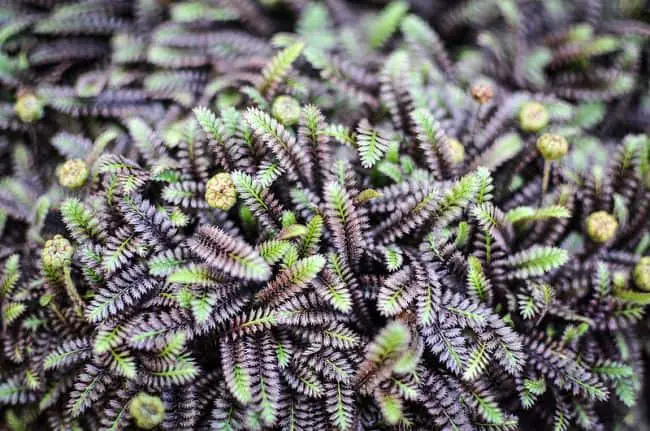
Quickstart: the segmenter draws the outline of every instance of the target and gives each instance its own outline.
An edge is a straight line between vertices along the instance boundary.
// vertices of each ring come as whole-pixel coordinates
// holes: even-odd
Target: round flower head
[[[62,164],[57,170],[57,174],[60,184],[65,187],[73,189],[81,187],[86,182],[89,172],[86,163],[80,159],[72,159],[74,160],[69,160]]]
[[[34,94],[30,92],[19,92],[17,100],[14,106],[14,109],[17,115],[23,122],[28,123],[38,120],[43,117],[44,109],[43,102]]]
[[[134,420],[137,427],[141,429],[145,429],[149,430],[154,428],[163,422],[165,413],[165,408],[163,402],[159,397],[140,392],[131,401],[129,407],[129,412]]]
[[[60,235],[55,235],[54,237],[46,242],[42,251],[41,259],[44,267],[50,269],[59,269],[64,267],[71,259],[75,249],[67,239]]]
[[[465,151],[464,147],[460,141],[454,138],[450,138],[447,140],[449,152],[451,159],[453,165],[457,165],[463,162],[465,155]]]
[[[537,139],[536,145],[538,150],[546,160],[556,160],[561,158],[568,153],[568,142],[563,136],[547,133]]]
[[[618,223],[614,216],[604,211],[598,211],[588,215],[586,222],[587,233],[592,240],[597,243],[605,243],[614,237],[618,227]]]
[[[226,211],[233,207],[236,202],[237,196],[235,185],[231,177],[228,173],[219,173],[212,177],[207,183],[205,195],[205,200],[211,208],[217,208]]]
[[[279,96],[274,101],[272,107],[272,114],[277,120],[286,125],[293,125],[297,123],[300,117],[300,105],[297,100],[289,96]]]
[[[470,91],[473,98],[476,101],[480,104],[486,104],[492,100],[494,94],[493,89],[491,85],[487,83],[477,83],[472,86]]]
[[[522,130],[526,132],[531,132],[533,133],[538,132],[547,126],[549,121],[549,116],[547,110],[541,103],[535,102],[527,102],[522,107],[519,114],[519,125]]]
[[[640,259],[634,267],[633,276],[635,284],[639,289],[646,291],[650,291],[650,256],[645,256]]]

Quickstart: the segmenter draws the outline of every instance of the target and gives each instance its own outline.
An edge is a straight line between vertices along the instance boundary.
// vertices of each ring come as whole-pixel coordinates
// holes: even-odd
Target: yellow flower
[[[59,269],[64,267],[71,260],[74,250],[73,246],[71,244],[67,239],[60,235],[55,235],[54,237],[46,242],[43,249],[41,257],[44,268],[51,269]]]
[[[290,126],[296,124],[300,117],[300,105],[297,100],[289,96],[279,96],[274,101],[272,107],[272,113],[275,118],[282,123]]]
[[[605,243],[614,237],[618,227],[618,223],[614,216],[604,211],[598,211],[589,215],[586,221],[587,233],[592,240],[597,243]]]
[[[464,147],[460,141],[454,138],[449,138],[447,141],[450,157],[451,155],[451,161],[453,165],[457,165],[463,162],[465,155],[465,151]]]
[[[57,174],[60,184],[65,187],[73,189],[81,187],[86,182],[89,172],[86,163],[80,159],[72,159],[74,160],[69,160],[62,164],[57,170]]]
[[[547,133],[538,138],[536,144],[537,148],[544,158],[545,159],[550,161],[559,159],[568,153],[568,142],[563,136]]]
[[[205,196],[205,200],[211,208],[217,208],[226,211],[233,207],[236,202],[237,196],[235,185],[230,175],[224,172],[215,175],[207,182]]]
[[[634,268],[633,274],[635,285],[640,289],[646,291],[650,291],[650,256],[646,256],[641,258],[637,263]]]
[[[131,401],[129,407],[129,412],[134,420],[137,427],[141,429],[145,429],[149,430],[154,428],[163,422],[165,413],[165,408],[163,402],[159,397],[140,392]]]
[[[42,102],[34,93],[28,92],[20,92],[14,107],[14,109],[17,115],[23,122],[28,123],[38,120],[43,117],[44,107]]]
[[[524,104],[519,113],[519,125],[522,130],[526,132],[530,132],[534,133],[538,132],[547,126],[549,121],[549,117],[548,112],[543,104],[532,101]]]

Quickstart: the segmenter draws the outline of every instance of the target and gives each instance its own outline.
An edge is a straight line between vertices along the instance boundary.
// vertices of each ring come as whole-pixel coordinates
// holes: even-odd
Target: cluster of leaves
[[[650,296],[633,270],[650,246],[650,145],[648,52],[650,31],[641,1],[621,2],[616,10],[605,2],[469,0],[453,6],[437,1],[360,2],[291,0],[139,1],[89,0],[77,2],[24,1],[0,7],[0,130],[0,412],[9,429],[114,430],[150,426],[166,430],[363,430],[382,429],[501,430],[532,429],[637,430],[650,426],[643,400],[650,325],[644,315]],[[542,132],[564,136],[570,143],[570,153],[552,165],[548,188],[542,176],[549,167],[534,145]],[[604,242],[593,241],[586,219],[598,210],[614,215],[617,231]],[[134,416],[143,391],[164,404],[162,421]],[[521,108],[533,102],[547,113],[548,121],[535,130],[522,125]],[[237,193],[231,206],[224,194],[217,209],[206,193],[215,178]],[[61,180],[66,159],[88,169],[74,187]],[[51,239],[70,246],[71,257],[53,265]],[[296,106],[295,115],[275,107],[287,95]],[[481,100],[469,89],[479,82],[492,96]]]

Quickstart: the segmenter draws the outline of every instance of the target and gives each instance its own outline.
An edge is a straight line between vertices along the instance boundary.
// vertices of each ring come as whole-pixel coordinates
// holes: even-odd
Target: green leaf
[[[650,304],[650,292],[641,292],[629,290],[618,290],[614,292],[614,296],[626,302],[639,305],[646,305]]]
[[[318,215],[314,215],[307,224],[307,231],[302,237],[299,247],[299,255],[304,256],[315,253],[318,249],[318,246],[322,235],[324,222],[322,216]]]
[[[233,368],[232,375],[232,381],[233,381],[231,389],[232,393],[239,402],[245,405],[249,403],[252,399],[251,388],[251,379],[246,369],[238,365]]]
[[[93,214],[91,210],[87,208],[85,204],[74,198],[70,198],[63,202],[60,208],[61,213],[66,226],[74,238],[81,241],[91,238],[98,238],[100,234],[99,223]]]
[[[418,365],[422,356],[424,349],[422,348],[411,348],[404,353],[393,366],[393,371],[398,374],[409,374],[415,372]]]
[[[228,21],[237,19],[238,15],[235,11],[229,8],[221,7],[215,7],[200,1],[183,1],[171,5],[170,14],[172,20],[178,22],[186,22],[191,23],[197,21]]]
[[[217,298],[215,294],[208,293],[192,299],[190,303],[192,314],[196,322],[201,325],[207,323],[214,309],[214,307],[217,302]]]
[[[20,256],[17,254],[13,254],[6,260],[3,272],[3,276],[0,282],[0,298],[6,297],[14,288],[20,277]]]
[[[336,400],[334,412],[330,417],[333,425],[340,431],[347,431],[351,429],[353,417],[349,409],[346,404],[345,395],[343,391],[342,384],[341,382],[336,382]]]
[[[377,396],[379,405],[383,416],[385,421],[389,425],[395,425],[399,422],[403,415],[403,405],[401,399],[393,395],[380,392]]]
[[[485,301],[491,288],[490,283],[484,273],[480,260],[474,256],[469,256],[468,261],[468,272],[467,277],[468,287],[481,301]]]
[[[380,364],[390,359],[395,359],[405,352],[409,345],[411,340],[411,333],[407,326],[398,321],[393,321],[383,328],[368,347],[366,357],[370,361],[376,364]]]
[[[27,307],[25,304],[17,302],[10,302],[3,305],[2,310],[2,318],[4,325],[10,325],[17,319],[26,311]]]
[[[272,265],[278,262],[287,252],[292,245],[289,241],[275,240],[270,240],[259,244],[257,250],[260,255],[268,264]]]
[[[494,143],[485,151],[479,156],[477,163],[493,171],[504,163],[512,158],[520,152],[524,147],[524,143],[520,135],[514,132],[503,135],[496,139]]]
[[[257,173],[255,178],[255,182],[263,188],[267,188],[271,186],[284,172],[280,165],[275,163],[263,163]]]
[[[298,260],[295,264],[290,267],[291,273],[291,283],[296,284],[304,284],[312,280],[322,269],[325,266],[326,260],[322,255],[314,255]]]
[[[394,163],[390,162],[384,160],[377,164],[376,169],[378,172],[384,175],[389,178],[396,183],[402,182],[402,173],[400,169],[400,166]]]
[[[184,262],[184,260],[176,258],[175,256],[165,254],[165,255],[154,257],[148,261],[149,269],[149,274],[156,276],[166,276],[170,274],[180,267]]]
[[[542,378],[538,379],[523,379],[523,392],[520,394],[523,408],[528,409],[534,405],[537,400],[539,396],[545,393],[547,388],[546,381]]]
[[[602,102],[587,102],[579,105],[577,109],[573,120],[575,124],[585,129],[588,129],[593,127],[600,123],[604,117],[606,110],[605,104]]]
[[[207,287],[210,286],[215,286],[219,284],[219,281],[214,278],[212,272],[207,268],[202,266],[198,266],[194,264],[189,265],[178,269],[168,275],[167,280],[170,283],[176,283],[184,285],[194,285]]]
[[[505,423],[505,415],[501,410],[496,402],[490,397],[485,397],[475,392],[472,392],[473,398],[477,405],[478,412],[481,416],[485,420],[491,424],[499,425]]]
[[[281,230],[276,238],[276,239],[281,240],[287,240],[302,237],[308,233],[308,230],[306,226],[299,224],[293,224],[286,227]]]
[[[470,381],[476,379],[479,375],[483,373],[489,363],[488,352],[486,343],[480,343],[471,351],[469,359],[467,362],[467,366],[463,374],[462,379]]]
[[[199,370],[193,361],[188,358],[182,357],[174,363],[165,367],[162,371],[155,371],[150,373],[154,376],[161,378],[173,384],[181,384],[191,380],[198,376]]]
[[[479,178],[477,173],[472,173],[464,176],[445,192],[436,209],[437,215],[436,225],[441,227],[446,225],[450,221],[459,215],[475,195],[477,188]]]
[[[236,171],[231,174],[231,177],[236,187],[239,194],[246,199],[252,199],[262,208],[267,211],[270,211],[262,196],[263,187],[259,184],[249,175],[241,171]],[[254,207],[250,209],[254,211]]]
[[[548,206],[550,207],[539,208],[535,208],[524,206],[518,207],[511,210],[506,213],[506,218],[512,223],[527,222],[547,219],[548,218],[568,218],[572,215],[569,210],[559,205]]]
[[[263,95],[267,93],[271,88],[279,84],[285,77],[288,73],[291,66],[300,55],[304,47],[304,43],[298,42],[281,51],[266,65],[262,71],[262,75],[263,79],[258,88]]]
[[[507,264],[512,270],[507,275],[508,278],[515,278],[524,279],[541,275],[549,271],[565,264],[568,260],[568,252],[562,248],[550,247],[534,246],[531,248],[517,253],[508,258]]]
[[[364,119],[359,124],[357,131],[357,146],[363,168],[372,168],[384,155],[388,147],[388,139],[372,127],[368,121]]]
[[[386,267],[388,271],[392,272],[398,269],[402,266],[403,261],[403,257],[401,249],[395,245],[391,245],[384,249],[384,256]]]
[[[109,330],[99,330],[95,338],[93,346],[94,353],[99,354],[105,353],[117,347],[120,343],[123,337],[122,327],[118,325],[114,328]]]
[[[217,142],[222,142],[224,135],[224,125],[211,110],[205,107],[200,106],[194,108],[193,112],[199,124],[203,130],[209,137]]]
[[[608,360],[597,366],[592,367],[592,371],[597,374],[604,376],[612,380],[617,380],[629,378],[635,375],[634,369],[629,365],[620,362]]]
[[[187,339],[187,335],[183,332],[173,332],[172,335],[167,338],[164,348],[160,351],[159,356],[166,359],[176,358],[180,356],[184,350]]]
[[[135,359],[126,353],[122,352],[117,352],[111,348],[110,353],[115,365],[115,370],[118,374],[123,376],[129,379],[135,379],[137,374]]]
[[[373,48],[380,48],[386,43],[399,27],[403,18],[405,17],[408,12],[409,7],[408,4],[402,1],[394,1],[389,4],[373,19],[368,32],[368,36],[370,44]]]
[[[458,225],[456,231],[454,246],[459,249],[463,248],[466,244],[469,238],[470,228],[469,224],[465,221],[461,221]]]

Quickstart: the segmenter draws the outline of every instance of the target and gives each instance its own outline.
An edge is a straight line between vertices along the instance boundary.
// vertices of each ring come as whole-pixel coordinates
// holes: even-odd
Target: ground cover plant
[[[81,1],[26,0],[0,2],[0,429],[6,430],[643,430],[649,428],[648,397],[650,273],[650,6],[646,1],[478,0],[463,1],[229,0],[91,0]]]

